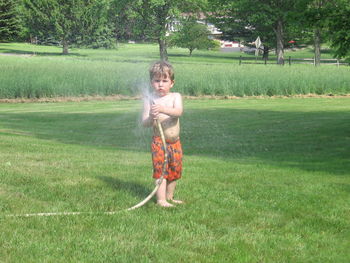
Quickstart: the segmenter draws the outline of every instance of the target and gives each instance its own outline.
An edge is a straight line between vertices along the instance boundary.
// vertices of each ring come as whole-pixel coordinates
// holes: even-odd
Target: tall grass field
[[[149,83],[147,71],[151,63],[159,58],[158,46],[149,44],[124,44],[113,50],[72,49],[70,56],[62,56],[60,47],[48,47],[13,43],[11,44],[0,44],[0,85],[0,99],[29,98],[100,96],[118,95],[137,96]],[[176,89],[185,95],[191,95],[252,96],[273,96],[278,95],[287,96],[303,94],[336,95],[350,94],[350,67],[346,66],[339,67],[328,65],[317,67],[306,65],[279,66],[275,65],[239,65],[237,58],[241,53],[228,53],[216,51],[195,51],[193,56],[189,58],[186,49],[169,49],[169,60],[173,63],[176,73]],[[305,56],[306,50],[299,52],[300,56]],[[297,52],[289,54],[297,57]],[[308,53],[312,58],[312,52]],[[327,52],[324,56],[330,56]]]
[[[350,261],[349,247],[350,235],[350,106],[348,98],[271,98],[260,99],[247,98],[234,100],[184,100],[185,113],[181,118],[181,137],[184,150],[184,174],[178,185],[177,197],[185,200],[186,204],[169,209],[157,207],[153,200],[135,211],[124,211],[143,199],[154,187],[151,177],[150,132],[139,125],[141,103],[136,100],[45,103],[0,103],[0,262],[246,262],[329,262],[346,263]],[[44,216],[21,217],[16,215],[42,212],[88,212],[80,215]],[[61,59],[63,66],[80,62]],[[25,61],[48,60],[48,58],[31,58]],[[111,215],[102,214],[107,211],[117,211]],[[18,67],[17,61],[12,61],[14,66]]]

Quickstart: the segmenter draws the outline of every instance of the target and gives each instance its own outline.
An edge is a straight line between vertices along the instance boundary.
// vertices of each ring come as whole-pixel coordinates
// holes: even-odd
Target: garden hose
[[[167,161],[168,163],[167,152],[167,147],[164,134],[161,123],[159,119],[156,119],[157,127],[159,131],[163,146],[164,156],[164,160],[162,169],[162,173],[160,177],[156,182],[156,186],[152,192],[142,201],[134,206],[127,209],[128,210],[132,210],[140,207],[147,203],[155,194],[159,188],[164,178],[164,175],[166,171]]]
[[[161,176],[160,177],[156,182],[156,185],[153,191],[143,200],[139,203],[125,210],[128,211],[133,210],[141,207],[147,203],[155,194],[163,181],[166,170],[167,162],[168,162],[167,147],[163,130],[161,123],[159,119],[156,119],[157,128],[160,134],[161,139],[163,146],[164,155],[164,159]],[[5,215],[8,217],[21,217],[42,216],[49,216],[70,215],[80,215],[99,214],[112,215],[120,212],[124,210],[117,210],[119,211],[104,212],[100,213],[88,212],[57,212],[39,213],[21,214]],[[150,104],[154,104],[153,100]]]

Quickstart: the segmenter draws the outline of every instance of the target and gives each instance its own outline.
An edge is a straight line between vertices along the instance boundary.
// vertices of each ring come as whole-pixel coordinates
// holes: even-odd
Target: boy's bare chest
[[[164,96],[164,97],[157,98],[153,101],[157,104],[167,107],[173,108],[174,106],[174,98],[173,96],[169,94],[169,95]]]

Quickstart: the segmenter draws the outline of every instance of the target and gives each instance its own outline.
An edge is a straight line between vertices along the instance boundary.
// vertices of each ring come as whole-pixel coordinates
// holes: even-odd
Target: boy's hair
[[[174,70],[172,66],[169,62],[163,61],[157,61],[150,67],[149,71],[150,75],[150,79],[153,80],[154,77],[165,77],[169,76],[169,77],[173,82],[175,77],[174,74]]]

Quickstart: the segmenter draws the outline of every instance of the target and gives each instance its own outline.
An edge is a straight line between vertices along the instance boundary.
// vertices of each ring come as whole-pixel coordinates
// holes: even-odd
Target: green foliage
[[[274,1],[265,0],[261,1],[255,0],[241,0],[235,1],[214,0],[210,1],[213,12],[211,19],[224,33],[224,36],[230,39],[235,39],[239,38],[244,40],[249,43],[253,41],[259,36],[265,48],[270,49],[275,48],[280,55],[282,60],[284,50],[284,46],[295,34],[295,29],[294,25],[296,22],[294,14],[300,12],[303,8],[298,1],[291,0],[285,1],[274,0]]]
[[[139,40],[148,41],[152,39],[151,36],[144,34],[144,29],[147,25],[146,21],[142,21],[143,17],[137,14],[136,10],[139,10],[135,6],[138,2],[130,4],[128,0],[113,0],[111,3],[111,7],[108,14],[109,21],[113,24],[114,31],[118,40],[124,41],[125,40]]]
[[[12,41],[17,38],[20,32],[21,28],[19,15],[18,8],[18,1],[16,0],[0,0],[0,41]]]
[[[158,42],[159,46],[161,59],[166,60],[168,59],[167,54],[167,44],[165,38],[167,30],[167,25],[173,17],[173,14],[177,7],[177,2],[168,0],[143,0],[137,1],[128,0],[124,1],[115,1],[121,4],[121,7],[117,8],[121,11],[120,18],[117,18],[117,21],[121,22],[121,18],[127,18],[127,22],[131,21],[132,23],[127,26],[129,36],[130,38],[131,33],[136,33],[136,36],[146,39],[150,39]],[[121,25],[125,25],[124,21]],[[125,30],[119,30],[122,32]]]
[[[338,0],[336,7],[332,11],[331,17],[328,21],[330,39],[332,44],[331,45],[335,52],[335,56],[339,58],[347,57],[350,61],[350,30],[349,32],[350,24],[350,5],[349,1],[345,0]]]
[[[91,0],[87,1],[81,0],[73,1],[43,0],[24,0],[25,14],[26,23],[29,28],[32,35],[44,39],[52,37],[60,41],[63,48],[63,53],[68,53],[68,45],[75,43],[85,44],[87,43],[91,43],[107,29],[107,11],[109,7],[108,0],[98,1],[100,0]]]
[[[212,21],[224,32],[224,36],[234,38],[240,37],[251,42],[258,36],[261,38],[264,46],[272,47],[276,47],[277,51],[284,46],[278,46],[279,41],[285,44],[292,39],[297,41],[297,45],[301,43],[306,44],[313,43],[315,50],[315,56],[318,62],[320,58],[319,52],[321,43],[331,42],[332,46],[335,50],[335,56],[339,58],[345,57],[349,57],[350,43],[349,31],[348,29],[350,24],[349,20],[350,14],[349,1],[345,0],[332,0],[328,1],[316,0],[280,1],[268,1],[246,0],[231,1],[211,0],[211,8],[213,11]],[[277,33],[277,29],[278,21],[283,27],[279,37]]]
[[[166,37],[169,24],[174,21],[174,19],[179,17],[182,12],[187,12],[191,9],[191,12],[197,12],[203,10],[203,6],[206,4],[206,0],[181,0],[177,1],[169,0],[141,0],[137,1],[129,0],[115,0],[115,5],[119,11],[115,21],[119,21],[122,26],[126,25],[125,29],[117,30],[122,33],[122,36],[126,34],[129,38],[135,36],[144,40],[151,40],[155,41],[159,44],[160,58],[164,60],[168,60],[167,47],[168,43]]]
[[[189,49],[190,57],[195,49],[206,49],[215,48],[216,44],[213,39],[209,39],[210,32],[205,24],[201,24],[197,22],[197,21],[193,19],[187,20],[182,20],[181,25],[179,31],[173,33],[170,37],[170,45]]]

